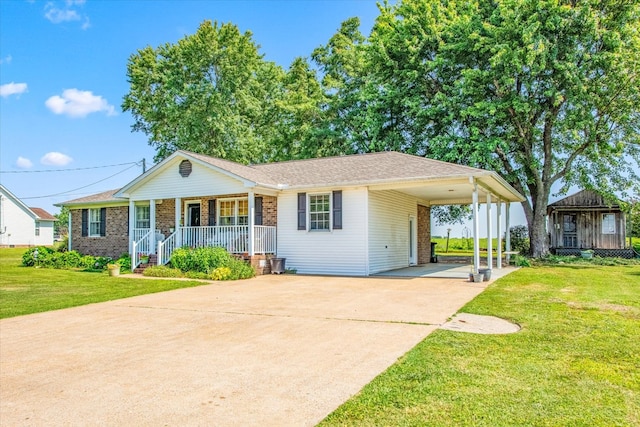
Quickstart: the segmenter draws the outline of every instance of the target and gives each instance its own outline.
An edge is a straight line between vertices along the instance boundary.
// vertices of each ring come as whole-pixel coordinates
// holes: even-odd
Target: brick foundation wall
[[[128,253],[129,238],[128,235],[128,206],[106,207],[106,237],[82,237],[82,209],[72,209],[70,213],[72,217],[72,226],[71,241],[72,250],[75,250],[84,255],[103,256],[117,258],[124,253]]]
[[[425,264],[430,262],[431,252],[431,239],[430,214],[431,208],[429,207],[418,205],[418,264]]]

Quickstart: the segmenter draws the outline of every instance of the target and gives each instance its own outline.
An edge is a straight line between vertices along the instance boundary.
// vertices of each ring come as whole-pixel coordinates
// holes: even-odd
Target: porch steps
[[[135,268],[133,272],[137,274],[142,274],[146,268],[157,265],[157,255],[153,254],[150,254],[148,263],[144,264],[140,264],[139,266]]]

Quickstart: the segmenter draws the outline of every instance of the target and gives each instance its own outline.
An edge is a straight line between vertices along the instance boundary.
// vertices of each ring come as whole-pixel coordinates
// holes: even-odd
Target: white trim
[[[497,269],[502,269],[502,231],[501,227],[502,215],[502,202],[499,198],[496,203],[497,205],[496,231],[497,235],[497,248],[496,265]]]
[[[409,215],[409,220],[408,224],[409,232],[409,257],[408,262],[410,266],[417,265],[417,219],[416,215]]]
[[[478,273],[480,263],[479,238],[479,215],[478,211],[479,207],[478,200],[478,189],[474,179],[474,189],[472,195],[472,203],[473,225],[473,239],[474,243],[473,260],[473,265],[474,273]]]
[[[89,208],[87,215],[88,216],[87,221],[87,237],[94,238],[98,237],[102,237],[100,233],[101,224],[102,220],[101,215],[101,208]],[[97,234],[94,234],[92,228],[92,223],[96,224],[96,221],[92,221],[92,213],[97,211],[99,220],[97,222],[98,226],[98,230]]]
[[[493,267],[493,259],[492,228],[492,200],[491,193],[487,193],[486,198],[486,204],[487,226],[487,266],[490,271]]]
[[[221,209],[220,204],[224,202],[235,201],[234,210],[234,224],[223,224],[226,225],[249,225],[250,221],[251,213],[251,202],[249,197],[226,197],[222,198],[216,198],[216,225],[221,226],[220,221],[220,215]],[[239,212],[239,206],[238,201],[244,201],[244,200],[248,201],[247,224],[238,224]],[[255,194],[251,192],[247,194]]]

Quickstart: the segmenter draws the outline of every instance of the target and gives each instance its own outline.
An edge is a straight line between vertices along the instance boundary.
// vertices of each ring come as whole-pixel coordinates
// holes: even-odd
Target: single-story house
[[[489,205],[522,201],[523,197],[495,172],[394,152],[386,152],[251,165],[246,165],[186,151],[177,151],[120,189],[60,203],[70,209],[70,246],[83,253],[116,257],[127,251],[137,265],[141,254],[156,254],[159,265],[168,262],[174,249],[183,246],[223,246],[231,252],[244,255],[259,270],[270,257],[286,258],[286,267],[307,274],[329,274],[365,276],[388,270],[429,262],[431,253],[430,238],[430,210],[433,205],[474,204],[476,213],[482,199]],[[475,259],[476,269],[479,263],[479,251]]]
[[[36,207],[29,207],[7,189],[7,188],[0,184],[0,247],[8,247],[49,246],[53,245],[54,237],[54,224],[57,219],[52,215],[43,209]]]
[[[609,203],[598,193],[588,190],[583,190],[577,193],[557,201],[549,205],[547,211],[550,242],[550,250],[554,253],[560,255],[580,255],[581,250],[590,249],[600,256],[614,256],[633,257],[633,251],[626,246],[626,218],[618,203]]]

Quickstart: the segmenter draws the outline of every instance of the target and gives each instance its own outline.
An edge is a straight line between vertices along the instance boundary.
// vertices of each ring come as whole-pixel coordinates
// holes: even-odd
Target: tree
[[[64,236],[68,235],[69,207],[62,207],[59,213],[53,216],[58,220],[54,222],[54,234],[61,235],[59,236]]]
[[[144,132],[149,138],[149,144],[157,149],[155,160],[161,160],[179,148],[247,163],[265,160],[266,148],[275,136],[277,110],[284,70],[272,63],[264,60],[253,40],[250,32],[241,33],[234,24],[221,24],[204,21],[194,35],[187,36],[174,44],[166,44],[156,48],[148,47],[139,50],[128,59],[127,72],[130,90],[123,99],[122,109],[131,112],[135,120],[132,130]]]
[[[342,109],[365,117],[371,109],[385,113],[383,121],[352,121],[358,127],[345,135],[357,142],[353,135],[380,136],[375,149],[398,149],[444,160],[495,170],[528,199],[522,205],[527,219],[532,255],[541,256],[548,252],[545,216],[552,186],[562,184],[561,193],[572,185],[620,196],[640,192],[640,179],[637,168],[640,163],[640,2],[620,0],[488,0],[463,1],[405,0],[394,6],[383,4],[370,36],[358,50],[363,57],[356,60],[368,67],[357,76],[376,90],[374,101],[361,108],[362,98],[351,100],[351,91],[340,96],[340,86],[335,97],[348,105]]]

